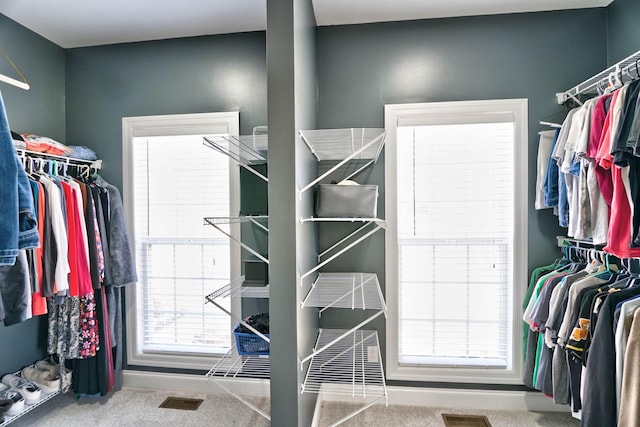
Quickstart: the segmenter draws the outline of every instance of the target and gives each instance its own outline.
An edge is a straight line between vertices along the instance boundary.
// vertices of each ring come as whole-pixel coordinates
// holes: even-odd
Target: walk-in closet
[[[2,0],[0,10],[0,427],[67,425],[358,426],[362,425],[619,427],[640,425],[635,397],[640,327],[637,319],[640,233],[636,168],[640,130],[640,3],[634,0],[461,2],[262,0],[239,2],[110,2],[103,5],[35,0]]]

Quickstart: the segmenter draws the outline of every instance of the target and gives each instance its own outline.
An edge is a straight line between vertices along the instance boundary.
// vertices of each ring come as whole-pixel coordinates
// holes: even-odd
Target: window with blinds
[[[526,144],[526,100],[414,104],[387,106],[386,119],[392,123],[387,125],[386,165],[387,257],[387,296],[390,307],[387,332],[390,378],[472,382],[486,382],[493,374],[501,382],[517,382],[520,368],[519,330],[515,313],[519,306],[521,280],[526,271]]]
[[[220,310],[204,304],[206,295],[230,282],[230,240],[202,222],[205,216],[230,216],[229,158],[203,145],[201,135],[183,136],[133,137],[133,145],[135,241],[139,279],[137,292],[139,344],[143,353],[208,354],[225,353],[230,347],[230,318]]]
[[[404,126],[398,129],[398,186],[399,310],[399,362],[404,363],[447,365],[475,365],[504,367],[508,364],[509,344],[509,295],[512,285],[510,255],[513,232],[513,123],[475,123],[450,125]]]

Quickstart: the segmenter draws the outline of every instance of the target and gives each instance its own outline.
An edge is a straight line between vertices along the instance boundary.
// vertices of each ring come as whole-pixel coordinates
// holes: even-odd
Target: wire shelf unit
[[[263,224],[268,218],[268,216],[237,216],[235,217],[205,217],[204,220],[205,225],[210,225],[219,231],[263,262],[269,264],[268,258],[261,254],[257,251],[234,236],[223,228],[222,225],[231,224],[250,223],[268,233],[268,227]]]
[[[387,392],[378,339],[377,331],[365,330],[358,330],[349,334],[331,346],[327,345],[345,333],[341,330],[321,329],[318,335],[316,348],[327,347],[327,350],[317,354],[312,359],[301,389],[301,393],[323,393],[343,395],[365,399],[365,405],[332,425],[338,425],[358,414],[382,399],[387,403]]]
[[[246,287],[242,286],[246,277],[241,275],[241,277],[213,292],[205,297],[205,303],[211,303],[228,315],[233,319],[247,328],[252,332],[267,342],[271,339],[247,323],[242,319],[236,317],[228,310],[216,301],[219,298],[225,298],[234,296],[238,296],[258,298],[269,298],[269,285],[261,287]]]
[[[640,78],[640,50],[626,58],[602,71],[581,83],[564,92],[556,94],[558,104],[562,104],[572,98],[581,104],[577,97],[582,94],[596,94],[599,90],[606,89],[608,85],[617,85],[621,84],[622,79],[625,74],[630,76],[634,79]]]
[[[239,355],[237,351],[237,347],[234,345],[209,371],[205,376],[209,377],[236,378],[253,378],[270,379],[270,359],[268,355],[262,356],[247,356]]]
[[[363,224],[347,236],[335,243],[318,255],[318,264],[306,272],[302,274],[300,278],[303,279],[314,273],[333,260],[337,258],[361,242],[373,235],[378,231],[386,228],[386,222],[376,218],[371,219],[361,218],[303,218],[300,222],[319,222],[324,221],[347,222],[363,222]]]
[[[376,273],[363,273],[359,272],[343,273],[319,273],[319,274],[302,303],[302,307],[314,307],[321,308],[320,313],[329,308],[337,308],[371,310],[383,310],[386,315],[387,309],[382,293]]]
[[[268,178],[263,174],[251,167],[267,163],[268,149],[268,134],[257,134],[247,136],[229,136],[225,135],[221,136],[203,137],[203,144],[227,156],[238,164],[257,176],[268,183]]]
[[[241,277],[213,292],[205,297],[205,302],[214,302],[215,299],[220,298],[236,297],[259,298],[269,298],[269,285],[263,286],[242,286],[246,281],[244,276]]]
[[[314,156],[317,161],[336,161],[339,162],[299,190],[301,194],[307,191],[351,161],[366,161],[344,179],[349,179],[356,175],[369,166],[377,161],[384,145],[386,133],[383,128],[346,128],[342,129],[300,130],[299,135]]]
[[[29,405],[25,404],[23,409],[18,415],[10,416],[5,414],[4,418],[4,422],[0,422],[0,426],[4,427],[19,419],[23,416],[30,412],[51,399],[61,394],[60,390],[50,393],[46,393],[42,392],[39,400],[34,404]],[[20,375],[18,372],[16,375]]]
[[[270,415],[242,396],[233,391],[225,384],[224,380],[250,379],[254,379],[270,380],[270,358],[267,356],[242,356],[238,354],[235,344],[206,374],[206,378],[214,381],[219,387],[257,413],[268,420],[270,420]]]

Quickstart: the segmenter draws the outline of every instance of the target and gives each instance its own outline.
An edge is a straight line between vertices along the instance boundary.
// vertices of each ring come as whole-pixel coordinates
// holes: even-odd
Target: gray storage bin
[[[316,201],[316,216],[326,218],[375,218],[377,214],[378,185],[349,185],[321,184],[317,186]]]

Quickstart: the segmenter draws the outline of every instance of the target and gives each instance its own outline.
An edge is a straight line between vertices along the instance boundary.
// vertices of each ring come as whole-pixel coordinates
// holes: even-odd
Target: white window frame
[[[522,331],[520,309],[524,289],[527,283],[528,193],[528,104],[527,99],[442,102],[385,105],[385,126],[387,134],[385,149],[385,208],[387,224],[385,252],[386,278],[386,296],[389,314],[386,323],[386,368],[387,378],[395,380],[490,384],[522,384]],[[512,315],[512,363],[509,369],[495,369],[460,367],[404,366],[398,363],[398,237],[396,207],[397,203],[397,178],[396,174],[397,156],[397,126],[410,126],[440,124],[491,122],[492,117],[503,117],[510,114],[514,122],[514,164],[515,168],[514,187],[514,225]]]
[[[232,136],[239,136],[239,112],[222,112],[220,113],[204,113],[127,117],[122,118],[123,158],[123,198],[130,235],[135,239],[134,200],[133,138],[163,136],[228,134]],[[142,353],[142,327],[138,325],[139,315],[137,311],[137,293],[135,287],[128,287],[126,293],[126,306],[127,360],[128,365],[204,370],[210,369],[216,357],[211,355],[178,354],[160,353]],[[230,167],[230,212],[239,212],[240,200],[239,167]],[[231,277],[240,277],[240,246],[231,242]],[[241,302],[239,298],[231,298],[231,312],[238,315],[241,311]],[[231,225],[231,234],[238,239],[240,234],[239,226]],[[231,160],[229,165],[234,166]]]

